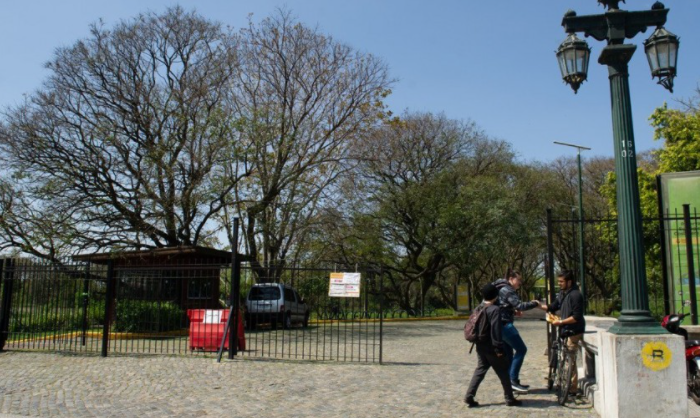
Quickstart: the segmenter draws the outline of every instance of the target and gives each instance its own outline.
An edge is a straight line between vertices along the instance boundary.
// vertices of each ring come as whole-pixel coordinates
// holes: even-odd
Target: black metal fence
[[[41,350],[100,353],[103,357],[111,353],[211,355],[230,340],[223,335],[229,312],[232,270],[230,264],[210,263],[193,263],[159,266],[70,263],[57,264],[28,259],[4,259],[0,276],[0,350]],[[258,269],[245,265],[241,270],[241,303],[240,326],[231,326],[238,332],[237,355],[253,357],[354,362],[382,362],[382,281],[373,271],[360,271],[359,293],[353,297],[329,297],[329,278],[334,269],[308,268]],[[256,315],[254,324],[249,316],[251,304],[246,295],[255,283],[280,283],[295,300],[305,310],[288,323],[283,322],[292,307],[288,297],[275,307],[275,315]],[[274,269],[274,276],[264,275]]]
[[[643,224],[647,285],[650,309],[653,315],[660,319],[663,315],[672,312],[691,313],[693,322],[697,322],[697,289],[694,285],[698,278],[697,270],[700,254],[698,243],[700,235],[698,211],[687,208],[685,213],[664,213],[660,218],[643,218]],[[585,240],[584,249],[584,276],[582,289],[586,294],[588,314],[604,316],[617,316],[621,308],[617,218],[612,217],[586,218],[582,223],[573,212],[570,217],[556,218],[548,211],[548,270],[548,286],[551,290],[556,284],[553,275],[554,269],[565,268],[575,271],[578,278],[580,269],[580,256],[579,235],[582,224]]]
[[[381,277],[372,270],[359,271],[359,293],[349,297],[334,297],[329,295],[330,278],[339,268],[285,268],[281,273],[273,268],[256,268],[245,264],[241,270],[241,303],[245,326],[246,349],[239,354],[244,356],[368,362],[382,362],[382,348],[383,308],[381,296],[383,291]],[[284,285],[278,293],[261,295],[260,289],[273,289],[272,283]],[[356,268],[345,268],[345,272],[357,272]]]

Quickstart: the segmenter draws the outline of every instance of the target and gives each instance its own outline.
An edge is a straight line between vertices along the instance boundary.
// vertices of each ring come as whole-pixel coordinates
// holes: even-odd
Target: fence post
[[[106,287],[107,285],[105,300],[105,313],[103,331],[101,357],[107,357],[108,353],[110,328],[112,317],[115,288],[114,263],[111,259],[108,263],[107,272],[107,280]]]
[[[228,359],[232,360],[237,353],[238,347],[238,327],[240,303],[240,260],[238,256],[238,240],[239,220],[237,217],[233,219],[232,250],[231,283],[231,290],[230,301],[231,311],[229,317],[231,320],[231,324],[228,329],[229,333],[229,342]]]
[[[11,310],[11,306],[13,289],[13,278],[14,272],[13,266],[14,264],[11,259],[0,259],[0,278],[3,282],[2,291],[2,298],[0,302],[0,352],[2,352],[9,333],[9,318]]]
[[[380,268],[379,272],[380,294],[379,300],[380,304],[379,310],[380,310],[380,324],[379,331],[380,329],[379,342],[379,365],[383,364],[383,329],[384,307],[384,299],[383,278],[382,269]]]
[[[698,325],[697,298],[696,292],[695,275],[693,251],[693,241],[691,224],[690,219],[690,204],[683,204],[685,232],[686,252],[687,265],[689,289],[691,305],[691,319],[693,325]]]
[[[82,340],[81,342],[84,347],[86,344],[86,334],[88,326],[88,308],[89,302],[88,297],[89,287],[90,263],[88,262],[85,268],[85,276],[83,285],[82,300],[83,309],[82,328]]]
[[[665,223],[666,219],[664,215],[661,175],[656,175],[657,193],[657,198],[659,222],[660,249],[661,255],[662,280],[664,309],[664,315],[668,315],[671,314],[671,299],[668,272],[666,238]]]

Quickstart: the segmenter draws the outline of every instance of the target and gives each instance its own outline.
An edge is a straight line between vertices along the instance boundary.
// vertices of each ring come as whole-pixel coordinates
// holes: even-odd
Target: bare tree
[[[254,147],[251,153],[252,177],[235,188],[238,209],[243,222],[245,245],[257,272],[273,279],[277,278],[291,252],[302,242],[320,205],[328,204],[327,188],[353,164],[347,148],[350,140],[372,126],[383,114],[382,100],[388,93],[389,81],[386,65],[378,58],[357,51],[297,22],[288,11],[282,10],[257,25],[251,23],[241,34],[241,70],[238,74],[233,98],[235,114],[239,120],[242,134]],[[263,266],[274,266],[263,272]]]
[[[129,248],[133,249],[200,244],[212,239],[217,229],[212,219],[222,209],[225,197],[248,172],[246,165],[246,144],[240,140],[229,106],[231,89],[237,76],[237,36],[192,12],[187,13],[177,6],[162,14],[146,13],[108,29],[101,23],[91,26],[91,36],[68,47],[58,49],[47,67],[51,73],[45,84],[22,105],[6,111],[0,131],[1,160],[4,167],[0,206],[3,247],[17,246],[49,259],[68,249]],[[53,240],[42,241],[49,234]]]

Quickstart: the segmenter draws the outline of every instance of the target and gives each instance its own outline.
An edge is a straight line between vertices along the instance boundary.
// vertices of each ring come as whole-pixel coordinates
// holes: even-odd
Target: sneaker
[[[530,385],[521,384],[521,383],[519,379],[515,379],[517,380],[511,380],[512,385],[513,383],[526,389],[529,389]]]
[[[479,405],[480,404],[476,401],[475,401],[473,397],[469,396],[465,398],[465,403],[467,403],[469,408],[478,407]]]
[[[527,393],[527,388],[518,384],[514,382],[511,382],[512,389],[513,391],[523,393]]]
[[[508,400],[506,401],[506,405],[510,407],[515,406],[522,406],[522,401],[515,399],[511,399],[513,400]]]

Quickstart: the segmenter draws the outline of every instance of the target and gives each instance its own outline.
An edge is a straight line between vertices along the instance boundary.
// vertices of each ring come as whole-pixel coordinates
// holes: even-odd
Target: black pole
[[[3,350],[9,334],[9,318],[11,310],[11,306],[13,289],[13,268],[14,262],[10,259],[0,259],[0,277],[3,281],[2,290],[3,290],[2,294],[0,315],[0,352],[4,351]]]
[[[384,307],[384,300],[385,294],[384,296],[383,277],[383,272],[381,268],[379,271],[380,293],[379,301],[380,303],[379,311],[380,311],[379,315],[380,319],[380,326],[379,331],[380,329],[379,358],[379,365],[383,364],[383,329]]]
[[[86,344],[86,334],[88,326],[88,308],[89,302],[88,297],[89,287],[90,263],[88,262],[85,268],[85,276],[83,285],[82,300],[83,309],[82,328],[82,337],[81,342],[84,347]]]
[[[547,259],[545,265],[546,270],[545,274],[548,282],[548,305],[553,303],[555,299],[554,280],[554,262],[553,241],[552,218],[552,209],[548,207],[546,211],[547,233]],[[547,329],[547,348],[548,360],[551,360],[552,350],[552,338],[551,334],[554,327],[548,324]]]
[[[237,338],[240,303],[240,261],[238,255],[238,241],[239,219],[234,217],[233,221],[232,242],[232,258],[231,281],[232,286],[230,300],[230,306],[232,311],[229,316],[233,320],[229,330],[229,344],[228,359],[232,360],[237,353],[238,336]]]
[[[691,315],[692,325],[698,325],[697,299],[696,292],[695,273],[694,264],[693,249],[692,232],[690,218],[690,204],[683,204],[685,232],[686,252],[687,267],[689,288],[691,307]]]
[[[547,221],[547,268],[546,275],[548,280],[549,286],[549,297],[548,304],[553,303],[555,299],[554,276],[554,261],[553,242],[552,219],[552,209],[548,208],[546,211]]]
[[[367,273],[365,281],[366,286],[365,287],[365,291],[364,296],[365,294],[364,303],[364,310],[363,317],[367,319],[369,319],[369,290],[370,284],[373,279],[370,274],[371,269],[370,271],[369,267],[366,271]]]
[[[468,310],[471,311],[473,310],[473,303],[474,291],[473,280],[470,278],[467,284],[468,302]]]
[[[108,263],[107,272],[107,286],[105,300],[105,310],[103,330],[101,354],[102,357],[107,357],[108,354],[110,326],[111,325],[114,302],[115,287],[114,266],[114,262],[110,260]]]
[[[664,305],[664,315],[668,315],[671,314],[671,303],[672,295],[669,283],[668,271],[668,267],[665,224],[666,220],[664,215],[663,200],[662,185],[661,176],[657,174],[656,178],[659,228],[662,276],[663,297]]]

